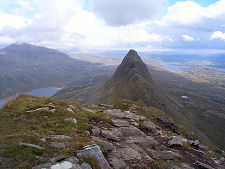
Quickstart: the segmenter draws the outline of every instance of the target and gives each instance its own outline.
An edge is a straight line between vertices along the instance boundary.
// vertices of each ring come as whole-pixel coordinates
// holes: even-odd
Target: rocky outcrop
[[[135,111],[136,113],[128,111],[124,111],[117,109],[108,109],[103,112],[118,119],[112,119],[111,122],[96,120],[98,119],[92,119],[90,122],[92,127],[91,132],[91,138],[102,147],[102,149],[104,152],[105,158],[103,163],[109,167],[116,169],[125,168],[140,168],[148,165],[153,161],[162,160],[168,163],[168,168],[173,168],[192,169],[204,165],[201,163],[196,163],[196,160],[200,161],[204,160],[208,161],[206,165],[210,166],[213,162],[207,152],[200,150],[200,148],[203,145],[198,141],[192,141],[185,138],[181,135],[173,136],[169,136],[158,126],[151,121],[140,115]],[[87,154],[81,155],[84,157],[90,157],[98,161],[98,158],[95,157],[93,150],[88,150]],[[180,161],[180,167],[172,165],[174,160]],[[184,145],[186,149],[190,149],[186,151],[182,148]],[[100,150],[96,148],[97,155]]]
[[[95,145],[89,145],[85,147],[84,146],[84,150],[81,150],[77,151],[77,157],[82,158],[88,158],[96,160],[96,161],[100,167],[102,169],[111,169],[111,168],[105,158],[102,152],[101,151],[99,146],[94,144]]]

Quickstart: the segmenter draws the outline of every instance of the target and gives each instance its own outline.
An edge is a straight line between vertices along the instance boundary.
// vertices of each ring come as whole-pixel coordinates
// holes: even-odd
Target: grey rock
[[[141,123],[141,128],[147,129],[149,131],[153,133],[156,133],[156,130],[161,129],[153,123],[149,121],[145,120]]]
[[[92,167],[87,163],[83,163],[79,166],[83,169],[92,169]]]
[[[70,136],[62,135],[51,135],[50,138],[58,140],[68,140],[72,138]]]
[[[51,159],[49,163],[41,164],[37,166],[33,167],[33,169],[84,169],[78,164],[79,160],[75,157],[71,157],[63,160],[63,158],[57,158],[59,157]]]
[[[79,159],[75,157],[69,157],[71,158],[67,158],[66,161],[68,161],[74,164],[75,164],[79,163]]]
[[[169,151],[157,151],[149,149],[147,149],[147,151],[149,154],[153,159],[162,160],[173,160],[174,154],[173,152]]]
[[[113,157],[111,158],[109,158],[109,163],[113,168],[114,169],[120,169],[125,167],[126,165],[126,163],[124,161],[124,159],[123,161],[120,157],[120,159]]]
[[[44,142],[48,141],[45,139],[47,138],[41,138],[40,140]]]
[[[100,142],[103,146],[103,149],[106,151],[112,151],[114,148],[113,144],[98,137],[92,136],[91,138],[95,141],[96,141]]]
[[[113,105],[103,104],[98,104],[99,107],[105,107],[103,108],[113,109]]]
[[[113,125],[117,127],[126,127],[130,126],[129,122],[125,120],[115,119],[113,119],[112,122]]]
[[[181,168],[184,169],[194,169],[194,168],[185,163],[181,163]]]
[[[149,136],[131,136],[126,138],[126,143],[132,144],[136,144],[143,145],[147,147],[155,147],[158,143],[153,137]]]
[[[84,147],[84,150],[81,150],[77,151],[77,157],[80,158],[90,158],[96,161],[100,167],[102,169],[111,169],[111,168],[105,158],[98,145],[89,145]]]
[[[38,149],[43,149],[43,148],[37,145],[26,143],[22,143],[18,144],[21,145],[31,147]]]
[[[74,109],[76,107],[73,105],[69,105],[68,104],[69,108]]]
[[[66,121],[73,122],[71,123],[77,124],[77,120],[74,118],[66,118],[65,121]]]
[[[180,169],[180,168],[176,166],[173,166],[169,169]]]
[[[120,128],[123,136],[125,137],[132,136],[143,136],[147,135],[144,133],[139,129],[133,126],[128,126],[130,127],[122,127]]]
[[[74,111],[70,108],[65,109],[70,112],[74,113]]]
[[[184,143],[187,143],[187,139],[186,139],[181,136],[173,136],[172,138],[168,143],[168,145],[172,147],[175,146],[183,146]]]
[[[94,128],[90,130],[92,131],[91,132],[93,136],[99,137],[100,133],[100,129],[98,128]]]
[[[203,163],[199,161],[195,161],[196,165],[202,169],[215,169],[207,164]]]
[[[190,151],[191,149],[193,153],[202,158],[207,158],[208,156],[206,153],[200,150],[196,150],[191,148]]]
[[[127,148],[123,148],[119,151],[121,151],[121,155],[124,160],[141,160],[142,158],[141,154],[137,152],[137,151],[130,147],[125,147]]]
[[[63,148],[67,146],[63,143],[53,142],[52,141],[51,146],[57,148]]]
[[[101,133],[102,136],[110,140],[118,141],[122,138],[120,138],[122,135],[121,131],[119,129],[115,128],[111,128],[110,130],[102,130]]]
[[[145,120],[145,117],[143,116],[136,115],[136,114],[129,111],[126,111],[122,112],[122,111],[118,109],[116,109],[108,110],[110,109],[106,110],[105,109],[104,113],[109,114],[109,115],[128,119],[133,119],[139,121]]]
[[[35,109],[33,110],[29,110],[25,112],[32,112],[44,110],[50,110],[50,108],[48,107],[42,107],[40,108]]]
[[[138,123],[134,121],[130,123],[136,127],[139,127],[139,123]]]

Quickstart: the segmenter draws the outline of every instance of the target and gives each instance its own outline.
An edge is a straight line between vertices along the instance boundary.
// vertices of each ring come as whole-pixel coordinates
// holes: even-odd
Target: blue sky
[[[56,48],[69,48],[90,49],[125,49],[134,48],[138,50],[155,51],[162,51],[201,52],[205,50],[207,52],[223,53],[225,49],[225,0],[144,0],[50,0],[0,0],[0,44],[9,44],[17,41],[22,42],[26,42]]]
[[[213,4],[219,0],[194,0],[194,1],[204,7],[208,6],[209,5]],[[177,0],[169,0],[169,4],[172,5],[173,5],[177,2],[179,1]],[[181,1],[186,1],[184,0],[178,0]]]

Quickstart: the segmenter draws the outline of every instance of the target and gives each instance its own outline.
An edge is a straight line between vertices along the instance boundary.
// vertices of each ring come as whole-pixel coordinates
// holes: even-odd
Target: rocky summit
[[[145,104],[146,105],[156,107],[165,110],[166,106],[165,102],[166,98],[161,91],[153,81],[145,63],[141,59],[137,52],[135,50],[131,49],[124,58],[122,62],[118,67],[116,71],[112,77],[107,81],[105,83],[101,91],[100,97],[97,100],[102,103],[108,103],[113,104],[117,102],[122,99],[126,99]]]
[[[214,151],[194,138],[186,138],[173,122],[168,119],[163,112],[155,108],[146,106],[142,104],[126,100],[124,100],[117,104],[111,105],[102,104],[89,106],[71,102],[58,101],[47,97],[43,98],[25,95],[21,95],[16,99],[9,103],[0,110],[0,130],[2,134],[0,136],[0,168],[13,168],[54,169],[58,168],[69,169],[123,169],[140,168],[153,169],[158,168],[167,169],[209,169],[216,168],[223,169],[225,164],[224,155]]]
[[[94,86],[85,88],[80,90],[73,90],[72,88],[68,89],[64,89],[56,94],[55,98],[68,101],[77,101],[81,103],[88,104],[101,104],[99,103],[113,104],[117,103],[122,99],[126,99],[137,102],[142,103],[148,106],[156,107],[162,110],[167,110],[167,105],[168,99],[163,93],[161,89],[154,83],[145,63],[141,59],[137,52],[135,50],[131,49],[126,55],[121,63],[116,70],[112,77],[102,84],[98,84]]]

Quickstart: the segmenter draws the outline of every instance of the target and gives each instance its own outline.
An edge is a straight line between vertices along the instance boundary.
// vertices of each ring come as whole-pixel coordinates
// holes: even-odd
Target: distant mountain
[[[165,110],[167,109],[166,103],[166,98],[161,91],[153,81],[145,63],[141,59],[139,55],[138,55],[136,51],[131,49],[127,54],[120,65],[118,67],[114,75],[103,84],[85,88],[80,90],[80,88],[75,88],[75,90],[65,89],[62,90],[55,95],[56,98],[72,101],[74,100],[89,104],[98,103],[102,103],[113,104],[118,103],[121,99],[126,99],[145,104],[145,105],[159,108]]]
[[[97,102],[103,102],[112,104],[117,102],[122,99],[126,99],[145,104],[146,105],[164,109],[166,109],[163,99],[163,95],[160,90],[153,81],[145,63],[141,59],[139,55],[138,55],[136,51],[131,49],[127,54],[120,65],[118,67],[116,71],[112,77],[105,83],[100,96]]]
[[[104,67],[99,63],[92,63],[71,58],[71,57],[57,50],[51,49],[44,47],[36,46],[26,43],[16,43],[0,50],[0,98],[15,94],[15,93],[28,91],[36,88],[47,87],[55,87],[70,86],[88,84],[92,84],[97,82],[101,82],[108,78],[108,74],[112,73],[113,69]]]

